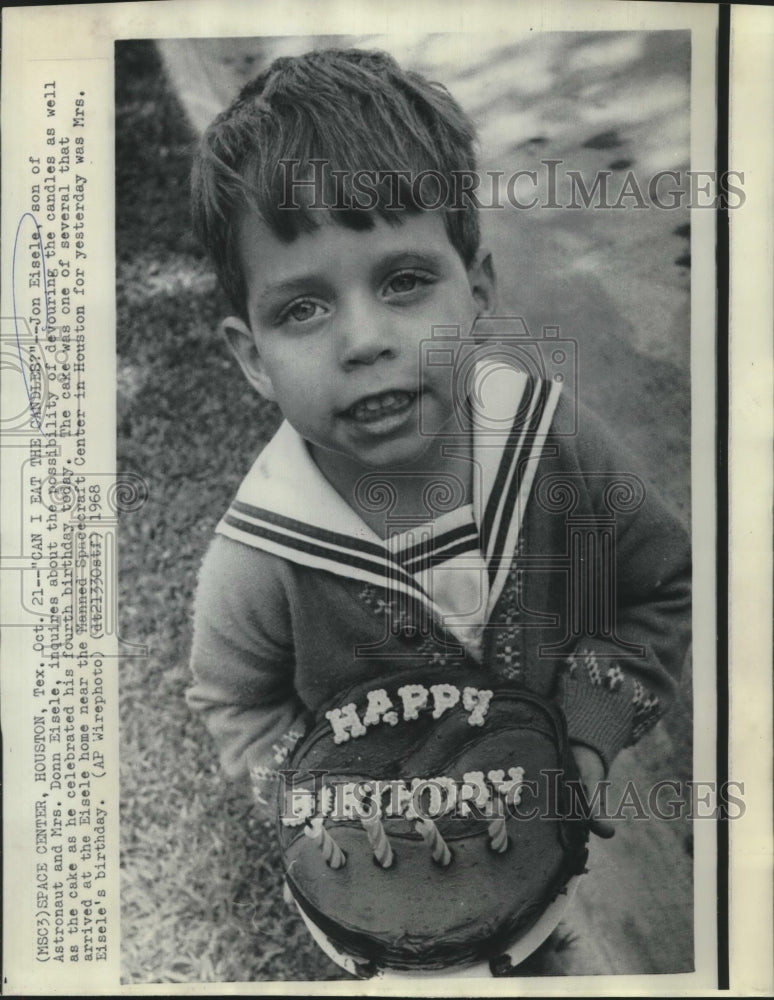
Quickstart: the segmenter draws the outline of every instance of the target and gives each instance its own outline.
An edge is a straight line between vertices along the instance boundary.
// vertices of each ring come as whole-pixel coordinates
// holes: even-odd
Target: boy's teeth
[[[383,394],[367,398],[353,405],[350,412],[357,419],[367,418],[386,413],[404,406],[413,398],[410,393],[399,391],[390,391]]]

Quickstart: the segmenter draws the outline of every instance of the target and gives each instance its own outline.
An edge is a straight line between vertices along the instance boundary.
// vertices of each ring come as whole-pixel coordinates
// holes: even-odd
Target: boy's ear
[[[496,309],[496,279],[493,261],[491,253],[486,249],[479,251],[468,270],[468,279],[473,297],[479,307],[479,315],[487,316],[493,314]]]
[[[222,321],[219,328],[230,350],[238,362],[249,383],[256,389],[261,396],[270,401],[276,400],[271,380],[265,369],[260,353],[249,325],[240,318],[232,315]]]

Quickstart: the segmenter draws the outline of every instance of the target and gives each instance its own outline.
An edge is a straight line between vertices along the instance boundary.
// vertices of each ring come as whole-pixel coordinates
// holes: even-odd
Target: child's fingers
[[[589,828],[592,833],[603,839],[609,839],[613,837],[615,833],[615,829],[612,823],[607,820],[591,818],[589,822]]]

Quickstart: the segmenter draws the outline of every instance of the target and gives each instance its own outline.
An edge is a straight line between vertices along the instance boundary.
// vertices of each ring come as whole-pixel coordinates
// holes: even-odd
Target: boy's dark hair
[[[247,321],[245,282],[237,245],[238,223],[251,206],[279,238],[291,242],[302,232],[314,231],[322,220],[319,210],[309,206],[309,194],[298,181],[321,176],[326,218],[358,231],[373,228],[375,212],[393,226],[401,221],[399,209],[415,213],[437,200],[443,186],[430,175],[429,197],[411,181],[428,170],[452,182],[475,172],[474,126],[445,88],[413,72],[403,70],[391,56],[379,51],[329,49],[313,51],[297,57],[281,57],[245,87],[229,108],[215,118],[203,135],[194,159],[192,178],[192,210],[195,232],[212,256],[219,278],[235,309]],[[471,264],[479,247],[480,232],[476,208],[471,199],[443,200],[443,215],[448,237],[467,267]],[[362,171],[380,172],[365,206],[354,176]]]

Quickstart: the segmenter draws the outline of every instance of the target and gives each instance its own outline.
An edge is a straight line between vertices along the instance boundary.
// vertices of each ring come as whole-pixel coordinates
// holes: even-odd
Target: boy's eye
[[[322,310],[321,304],[309,299],[301,299],[292,303],[282,311],[279,317],[279,322],[282,323],[289,321],[300,323],[306,322],[317,317]]]
[[[402,271],[394,275],[387,281],[386,288],[387,292],[393,294],[406,294],[414,291],[419,287],[430,283],[430,276],[414,270],[409,271]]]

